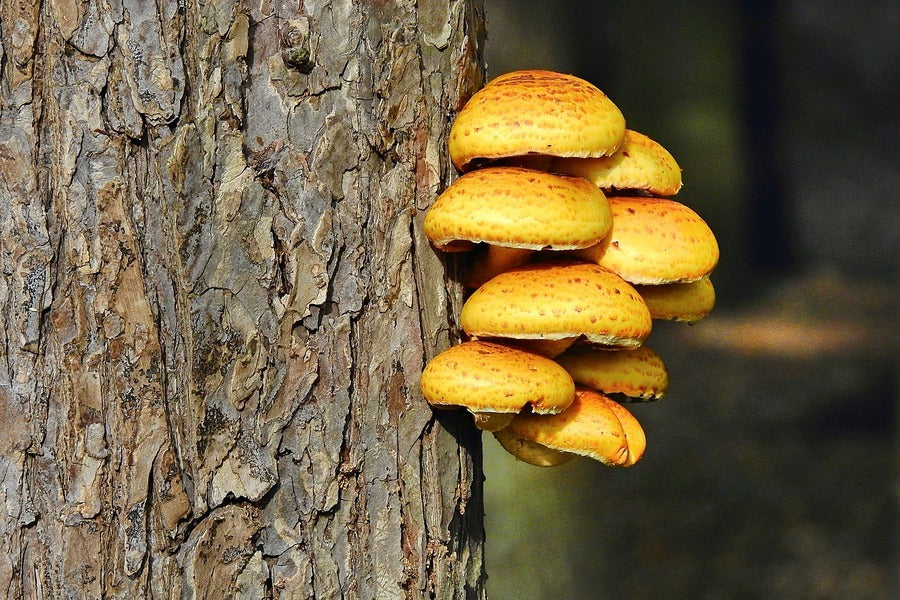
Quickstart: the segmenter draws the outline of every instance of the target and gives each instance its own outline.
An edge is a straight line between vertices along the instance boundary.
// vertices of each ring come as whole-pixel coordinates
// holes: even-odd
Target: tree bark
[[[423,212],[452,175],[445,149],[451,116],[482,82],[483,11],[478,0],[260,2],[180,0],[48,0],[42,3],[0,1],[0,262],[0,490],[5,508],[0,524],[0,595],[10,598],[478,598],[484,596],[481,438],[463,415],[433,413],[419,396],[418,379],[426,360],[454,341],[461,294],[451,261],[443,265],[422,234]]]

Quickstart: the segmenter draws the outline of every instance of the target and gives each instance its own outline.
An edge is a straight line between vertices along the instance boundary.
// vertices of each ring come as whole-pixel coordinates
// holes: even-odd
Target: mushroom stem
[[[524,264],[528,261],[534,251],[530,249],[516,248],[511,248],[493,245],[488,245],[486,254],[470,271],[466,286],[476,288],[497,275]]]

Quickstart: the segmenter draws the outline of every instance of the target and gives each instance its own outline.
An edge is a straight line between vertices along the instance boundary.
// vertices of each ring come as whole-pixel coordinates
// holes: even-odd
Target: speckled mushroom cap
[[[611,100],[593,84],[574,76],[550,71],[527,70],[511,72],[496,78],[472,96],[455,119],[450,132],[449,149],[452,162],[461,171],[469,170],[478,158],[483,161],[530,154],[593,157],[609,155],[616,150],[624,135],[625,121],[621,112]]]
[[[567,370],[577,384],[584,385],[607,394],[618,393],[633,399],[652,400],[662,397],[668,388],[668,372],[660,356],[646,345],[633,349],[610,350],[580,344],[571,347],[554,359]]]
[[[613,196],[608,198],[613,214],[613,226],[611,232],[599,244],[584,250],[576,251],[577,256],[608,268],[633,284],[657,284],[695,281],[709,274],[719,261],[719,249],[715,236],[704,220],[689,207],[673,200],[653,197]]]
[[[520,339],[559,339],[583,336],[591,343],[629,347],[638,346],[650,334],[652,323],[649,311],[640,296],[632,286],[607,269],[591,263],[560,261],[551,261],[526,265],[498,275],[484,284],[469,297],[462,308],[460,319],[463,329],[471,336],[482,338],[498,337]]]
[[[463,343],[445,350],[429,362],[423,372],[420,385],[424,396],[431,405],[439,407],[464,407],[475,413],[517,413],[529,404],[535,414],[552,414],[562,411],[573,402],[574,383],[566,371],[552,360],[527,351],[492,342],[477,340]]]
[[[592,158],[559,158],[552,161],[551,169],[557,172],[573,174],[586,178],[605,191],[626,190],[638,190],[659,196],[673,196],[682,188],[682,172],[674,157],[660,144],[647,136],[632,130],[626,130],[622,143],[616,152],[608,157]]]
[[[692,323],[699,321],[709,314],[714,306],[716,297],[714,287],[709,277],[704,277],[694,282],[659,285],[643,285],[634,287],[645,301],[653,319],[682,321]]]
[[[541,445],[554,451],[590,457],[610,466],[630,466],[637,462],[643,454],[646,446],[646,437],[639,423],[627,409],[600,393],[586,388],[577,387],[573,404],[560,414],[544,416],[524,413],[515,416],[504,430],[495,434],[506,449],[513,447],[512,440],[524,440],[531,443],[528,448],[532,457]],[[518,456],[525,461],[530,457]]]
[[[537,466],[549,467],[561,465],[574,459],[578,455],[568,452],[558,451],[511,433],[504,428],[493,433],[495,437],[502,447],[519,460]]]
[[[627,457],[621,466],[631,466],[638,462],[643,455],[646,449],[646,436],[644,431],[638,420],[622,405],[600,394],[601,397],[605,399],[607,405],[616,415],[625,433],[627,449]]]
[[[437,248],[445,248],[461,241],[477,243],[481,242],[504,247],[537,250],[547,249],[564,250],[583,248],[596,244],[606,235],[612,224],[611,212],[603,192],[583,178],[549,173],[517,167],[488,167],[465,174],[448,187],[437,199],[427,213],[424,223],[425,234]]]

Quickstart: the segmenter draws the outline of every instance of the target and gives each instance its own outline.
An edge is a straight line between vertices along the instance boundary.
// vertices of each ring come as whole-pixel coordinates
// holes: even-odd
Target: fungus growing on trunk
[[[583,249],[597,244],[610,230],[612,217],[608,202],[602,191],[583,178],[514,167],[489,167],[467,173],[450,185],[437,199],[428,211],[424,223],[425,234],[436,247],[443,250],[466,250],[481,242],[487,245],[486,255],[474,265],[467,279],[469,287],[477,287],[495,275],[525,263],[534,251]]]
[[[545,416],[527,413],[516,415],[503,430],[495,432],[495,436],[504,448],[519,459],[540,466],[554,466],[568,461],[577,456],[585,456],[599,461],[608,466],[632,466],[643,456],[646,445],[646,437],[639,423],[628,410],[602,394],[587,388],[580,387],[576,389],[574,402],[564,411],[556,415]]]
[[[483,338],[502,338],[520,341],[535,340],[574,340],[583,337],[589,342],[606,346],[637,347],[650,334],[652,323],[649,311],[640,296],[631,285],[610,271],[595,264],[566,261],[554,261],[529,264],[498,275],[483,285],[468,298],[461,311],[460,324],[468,335]]]
[[[571,75],[539,70],[525,70],[508,73],[492,80],[469,100],[457,116],[452,126],[449,139],[449,153],[454,166],[464,172],[496,159],[534,155],[597,157],[613,154],[621,142],[625,131],[625,120],[620,110],[604,93],[591,83]]]
[[[569,372],[576,384],[581,384],[606,394],[621,394],[631,400],[655,400],[663,396],[668,388],[668,372],[660,356],[645,344],[635,349],[611,350],[578,343],[554,359]]]
[[[682,321],[690,323],[694,323],[706,317],[714,307],[716,298],[715,290],[710,278],[706,276],[696,281],[683,283],[675,283],[659,285],[639,285],[634,287],[646,302],[653,319]]]
[[[709,275],[719,261],[719,246],[707,223],[687,205],[668,199],[682,188],[681,170],[673,156],[651,137],[626,128],[622,112],[595,86],[575,76],[529,69],[498,76],[470,98],[451,127],[449,142],[450,161],[463,174],[439,196],[424,219],[425,236],[442,252],[460,252],[485,247],[484,254],[475,252],[465,284],[475,289],[464,303],[458,322],[470,340],[437,356],[424,370],[421,390],[434,406],[465,406],[476,415],[476,425],[491,431],[506,450],[532,465],[553,466],[583,454],[609,465],[632,465],[641,458],[647,443],[642,427],[628,410],[603,394],[616,394],[628,401],[659,399],[668,389],[668,372],[660,357],[644,344],[655,318],[695,322],[707,315],[716,301]],[[568,375],[574,399],[566,410],[550,409],[544,388],[525,374],[513,374],[513,363],[526,364],[550,377],[560,377],[550,364]],[[514,378],[521,387],[504,382]]]
[[[690,207],[670,199],[634,196],[613,196],[608,198],[613,215],[613,227],[605,239],[591,248],[575,251],[575,255],[610,269],[632,284],[654,285],[667,283],[695,281],[710,274],[718,262],[719,250],[715,236],[705,221]]]
[[[632,130],[626,130],[621,144],[616,152],[609,156],[596,158],[562,158],[551,160],[550,170],[584,177],[606,192],[611,193],[624,190],[635,190],[657,196],[673,196],[682,188],[682,172],[674,157],[659,143],[645,135]]]
[[[427,364],[421,378],[421,389],[426,400],[433,406],[443,408],[466,408],[475,415],[476,425],[483,430],[494,431],[505,426],[513,416],[528,406],[534,414],[556,414],[570,405],[574,397],[574,384],[571,377],[561,366],[547,358],[524,350],[486,341],[469,341],[450,348],[439,354]]]

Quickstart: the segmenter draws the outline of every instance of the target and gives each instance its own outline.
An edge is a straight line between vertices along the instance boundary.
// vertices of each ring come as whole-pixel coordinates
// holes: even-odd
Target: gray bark
[[[421,233],[423,212],[451,175],[445,148],[451,116],[482,81],[483,14],[478,0],[270,2],[221,1],[51,0],[41,3],[0,1],[0,419],[0,491],[5,509],[0,522],[0,595],[10,598],[336,598],[484,597],[480,438],[463,416],[434,414],[419,396],[418,379],[426,360],[454,341],[461,290]]]

